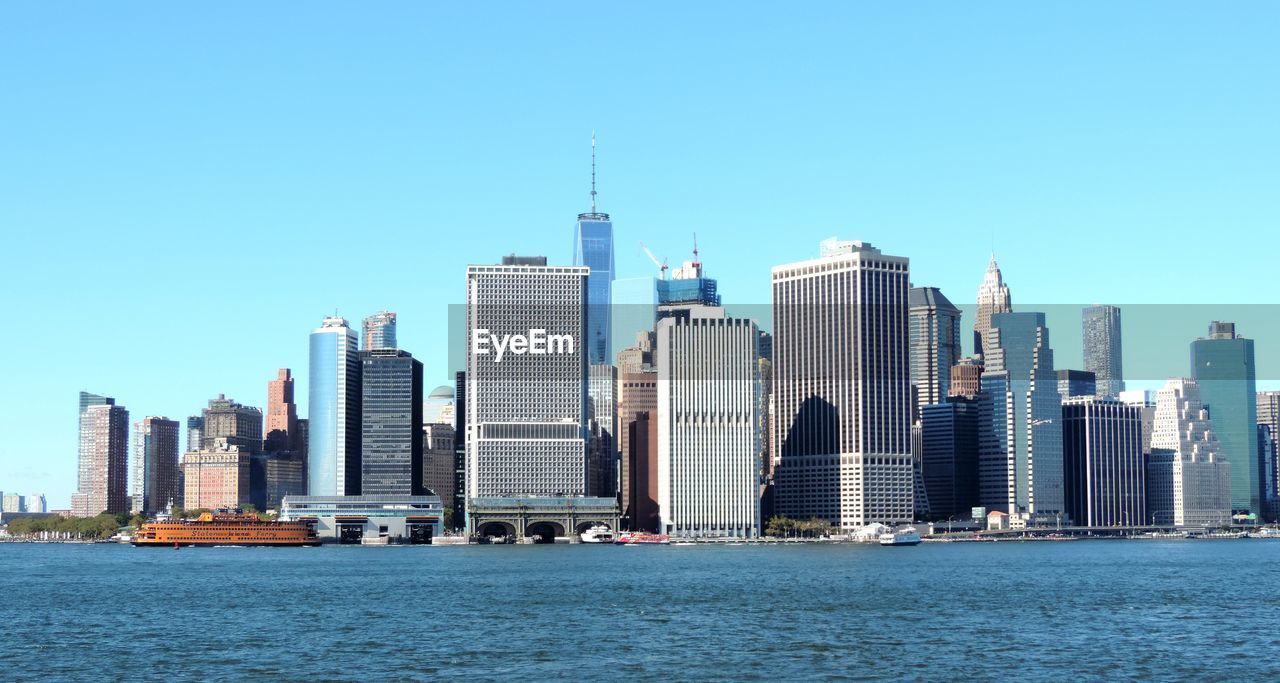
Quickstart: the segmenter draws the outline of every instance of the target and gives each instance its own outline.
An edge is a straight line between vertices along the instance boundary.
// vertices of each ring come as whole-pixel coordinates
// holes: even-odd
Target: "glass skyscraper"
[[[321,327],[314,330],[310,337],[308,428],[308,494],[314,496],[359,495],[361,471],[360,452],[361,426],[361,366],[357,348],[358,336],[342,317],[325,317]]]
[[[1121,316],[1119,307],[1108,305],[1095,305],[1084,308],[1082,314],[1082,333],[1084,370],[1093,373],[1096,379],[1096,395],[1100,397],[1116,396],[1124,390],[1121,349]]]
[[[990,509],[1021,516],[1032,524],[1051,524],[1068,521],[1061,514],[1065,511],[1061,403],[1044,314],[1039,312],[1005,312],[992,315],[984,354],[987,367],[981,378],[979,483],[981,504]]]
[[[610,364],[611,316],[611,297],[614,274],[613,226],[608,214],[594,212],[579,214],[575,232],[573,266],[588,266],[590,270],[587,283],[587,338],[586,345],[589,365]]]
[[[1253,340],[1236,336],[1234,323],[1214,321],[1210,327],[1208,337],[1195,340],[1191,345],[1191,362],[1192,378],[1199,384],[1201,401],[1208,410],[1213,430],[1221,445],[1221,453],[1231,465],[1231,504],[1233,512],[1262,514],[1263,491],[1265,478],[1257,441],[1256,373]]]

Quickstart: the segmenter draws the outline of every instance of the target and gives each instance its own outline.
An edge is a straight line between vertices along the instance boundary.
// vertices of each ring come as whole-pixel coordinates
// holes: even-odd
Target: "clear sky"
[[[446,382],[446,305],[464,301],[464,265],[519,251],[569,261],[575,215],[588,209],[589,138],[599,132],[600,209],[614,215],[619,277],[652,273],[637,239],[674,261],[686,257],[696,230],[703,260],[729,302],[769,303],[769,266],[813,256],[822,237],[862,239],[910,259],[914,282],[941,287],[957,304],[971,302],[994,247],[1018,308],[1096,302],[1204,305],[1163,340],[1173,361],[1155,377],[1186,374],[1186,348],[1222,304],[1266,304],[1275,301],[1280,210],[1280,4],[1272,2],[886,3],[325,3],[59,3],[10,1],[0,4],[0,284],[8,324],[0,408],[0,490],[48,493],[52,507],[65,507],[75,486],[77,391],[114,395],[138,419],[151,413],[182,420],[218,393],[261,407],[276,367],[293,367],[306,397],[307,334],[335,309],[353,321],[384,307],[399,312],[399,343],[427,363],[429,386]],[[1080,367],[1078,311],[1053,328],[1059,367]],[[1280,337],[1255,330],[1262,376],[1279,377]],[[1127,363],[1147,353],[1129,345]]]

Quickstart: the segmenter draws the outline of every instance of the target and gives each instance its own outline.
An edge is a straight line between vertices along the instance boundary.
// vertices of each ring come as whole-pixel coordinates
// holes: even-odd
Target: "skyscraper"
[[[912,384],[915,388],[916,406],[941,403],[948,393],[951,382],[951,369],[961,358],[961,335],[960,328],[961,312],[936,287],[912,287],[908,295],[909,307],[911,358],[910,368]]]
[[[1089,395],[1066,398],[1062,406],[1064,469],[1064,491],[1067,513],[1076,525],[1087,526],[1143,525],[1146,506],[1143,442],[1143,407]]]
[[[85,402],[86,393],[81,392],[80,429],[79,460],[77,492],[72,496],[72,515],[83,517],[93,516],[103,512],[123,513],[128,511],[127,476],[129,413],[123,406],[114,405],[114,399],[89,395],[91,401]]]
[[[220,439],[225,439],[228,444],[239,446],[247,452],[261,450],[263,443],[263,417],[260,408],[243,405],[231,399],[227,399],[224,394],[220,394],[215,398],[210,400],[207,407],[202,411],[203,425],[201,431],[201,445],[205,448],[212,447]]]
[[[468,345],[465,398],[468,515],[472,509],[471,499],[480,497],[587,496],[587,350],[581,345],[587,331],[588,267],[547,266],[545,257],[508,257],[499,265],[469,265],[467,272],[468,310]]]
[[[1157,394],[1150,456],[1147,469],[1147,497],[1148,513],[1153,524],[1185,526],[1193,525],[1214,526],[1230,521],[1232,494],[1232,464],[1220,453],[1220,444],[1211,425],[1209,412],[1202,405],[1200,388],[1194,380],[1176,378],[1170,380]]]
[[[423,483],[423,364],[406,352],[392,349],[362,352],[361,449],[361,495],[425,495]]]
[[[396,331],[397,319],[396,312],[383,311],[363,318],[362,350],[367,351],[393,349],[398,348]]]
[[[977,398],[958,396],[946,398],[942,403],[921,405],[921,466],[923,483],[932,515],[939,519],[966,518],[972,508],[978,505],[979,417]]]
[[[1003,282],[1002,275],[993,252],[977,296],[977,305],[974,332],[974,355],[984,355],[990,346],[987,340],[991,329],[992,315],[1011,311],[1011,300],[1008,286]]]
[[[911,409],[908,321],[909,259],[886,255],[865,242],[824,241],[819,258],[773,267],[773,392],[780,453],[776,473],[776,512],[796,519],[821,518],[842,529],[857,529],[872,522],[901,522],[913,518],[913,470],[910,439]]]
[[[596,211],[595,170],[595,138],[593,133],[592,144],[591,211],[579,214],[575,228],[573,266],[587,266],[590,270],[587,285],[587,331],[586,344],[588,365],[607,365],[611,363],[611,296],[614,271],[613,228],[609,214]]]
[[[32,513],[47,513],[47,505],[45,496],[41,493],[36,493],[27,496],[25,503],[25,511]]]
[[[1092,372],[1069,369],[1056,370],[1058,391],[1062,398],[1098,395],[1097,382],[1096,377]]]
[[[133,426],[133,455],[129,473],[131,506],[134,513],[150,514],[168,510],[170,505],[182,505],[179,471],[179,422],[163,417],[148,416]]]
[[[981,395],[979,486],[982,505],[1027,520],[1031,525],[1064,522],[1064,496],[1061,405],[1045,316],[1038,312],[993,314],[987,340]]]
[[[1124,390],[1122,363],[1121,322],[1120,307],[1109,305],[1095,305],[1082,309],[1082,326],[1084,370],[1095,374],[1096,382],[1096,392],[1099,397],[1114,397]]]
[[[187,418],[187,435],[185,452],[196,451],[202,447],[203,441],[202,433],[203,431],[203,416],[191,416]]]
[[[760,481],[760,400],[758,328],[751,320],[728,317],[722,307],[691,307],[688,316],[663,318],[657,324],[658,456],[658,505],[662,532],[676,536],[753,537],[760,535],[759,485]]]
[[[307,471],[309,496],[359,495],[361,474],[360,451],[361,427],[361,365],[357,347],[358,337],[344,318],[327,317],[310,335]]]
[[[276,380],[268,381],[268,397],[264,444],[265,450],[270,451],[294,450],[296,445],[297,419],[296,405],[294,401],[294,382],[289,368],[280,368]]]
[[[616,435],[617,382],[618,376],[617,369],[611,364],[596,364],[588,367],[589,431],[589,458],[588,462],[589,490],[600,496],[615,496],[617,492],[618,472],[618,447]]]
[[[1262,514],[1264,471],[1258,455],[1256,385],[1253,340],[1236,336],[1234,323],[1214,321],[1210,327],[1208,337],[1195,340],[1191,345],[1192,378],[1199,384],[1201,401],[1208,408],[1214,431],[1220,443],[1222,456],[1231,463],[1233,512]]]

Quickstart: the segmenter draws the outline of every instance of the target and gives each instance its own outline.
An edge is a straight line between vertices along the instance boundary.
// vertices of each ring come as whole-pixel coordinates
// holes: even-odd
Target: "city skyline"
[[[706,40],[697,23],[722,18],[710,8],[689,8],[689,21],[670,26],[622,10],[562,8],[543,37],[526,34],[534,11],[517,7],[487,26],[491,37],[533,55],[525,65],[491,56],[442,30],[454,9],[402,9],[405,21],[348,68],[327,59],[328,78],[304,80],[290,49],[313,56],[372,19],[354,14],[315,18],[315,40],[276,45],[250,28],[220,26],[256,49],[253,65],[219,49],[197,85],[182,75],[208,58],[202,28],[165,36],[163,15],[120,26],[101,8],[53,25],[40,9],[5,8],[0,55],[15,61],[33,43],[82,46],[97,62],[46,49],[40,69],[0,77],[18,105],[5,114],[17,134],[1,172],[0,222],[21,230],[0,281],[14,296],[13,316],[50,321],[49,350],[66,361],[51,372],[15,367],[10,394],[0,398],[0,428],[16,437],[0,454],[4,490],[45,491],[52,508],[67,508],[77,462],[68,397],[82,389],[116,396],[135,415],[191,416],[218,392],[265,407],[264,383],[282,366],[295,369],[299,397],[308,396],[306,332],[335,308],[353,323],[384,309],[399,312],[399,343],[425,363],[427,387],[449,381],[446,340],[438,331],[449,305],[466,301],[459,272],[500,252],[541,253],[564,265],[574,214],[590,210],[587,147],[591,130],[598,131],[599,208],[613,217],[617,278],[652,274],[640,240],[676,264],[690,252],[695,231],[709,272],[737,304],[766,304],[771,266],[808,258],[815,242],[831,235],[864,240],[910,258],[914,287],[937,287],[967,313],[961,329],[972,329],[972,296],[990,252],[996,251],[1017,312],[1062,305],[1075,312],[1047,315],[1059,368],[1079,369],[1079,306],[1099,302],[1125,309],[1125,373],[1149,374],[1147,388],[1186,374],[1186,347],[1210,320],[1233,320],[1257,345],[1258,390],[1280,387],[1276,324],[1255,281],[1270,272],[1266,247],[1275,218],[1276,142],[1266,122],[1280,117],[1277,98],[1247,86],[1276,64],[1264,23],[1189,9],[1167,10],[1166,34],[1134,36],[1119,27],[1141,19],[1139,8],[1109,8],[1104,23],[1084,12],[991,41],[989,25],[1010,21],[991,9],[946,10],[909,20],[865,8],[826,8],[832,16],[784,16]],[[336,244],[368,230],[401,242],[397,251],[421,253],[431,266],[388,268],[364,279],[309,277],[332,262]],[[1168,362],[1155,374],[1133,365],[1146,348],[1129,332],[1144,324],[1133,303],[1201,307],[1169,329]],[[1212,277],[1161,277],[1193,242]],[[1048,242],[1096,245],[1088,266],[1045,257]],[[243,297],[213,298],[197,268],[242,283]],[[467,102],[434,109],[405,93],[402,84],[431,85],[431,103],[465,90]],[[736,70],[695,68],[709,48],[740,56]],[[85,288],[105,284],[125,306],[85,306]],[[900,55],[894,41],[921,31],[940,47]],[[1216,31],[1233,38],[1206,55],[1179,49]],[[650,35],[663,35],[669,49],[654,66],[640,58]],[[70,116],[95,106],[99,87],[122,93],[97,117]],[[237,249],[287,256],[290,268],[264,268]],[[169,327],[150,327],[128,313],[150,307],[167,312]],[[336,105],[305,108],[274,95],[282,78],[297,97]],[[535,72],[561,101],[530,92],[519,80]],[[1083,32],[1097,49],[1086,63],[1069,56]],[[132,247],[147,240],[172,245],[171,258],[160,258]],[[167,336],[211,323],[240,334]],[[588,29],[594,23],[625,20],[632,28],[605,36]],[[513,95],[527,105],[518,119],[496,114]],[[927,113],[938,94],[950,99],[947,118]],[[249,113],[242,99],[212,94],[232,89],[263,104]],[[678,123],[653,116],[687,100]],[[383,104],[376,114],[327,96]],[[1060,92],[1072,93],[1072,117],[1061,114]],[[283,10],[267,9],[265,25],[284,20]],[[474,60],[468,67],[448,62],[451,52]],[[1213,136],[1187,135],[1213,120]],[[1036,82],[1043,69],[1056,72],[1051,85]],[[776,36],[781,49],[753,54]],[[996,95],[1011,106],[992,110]]]

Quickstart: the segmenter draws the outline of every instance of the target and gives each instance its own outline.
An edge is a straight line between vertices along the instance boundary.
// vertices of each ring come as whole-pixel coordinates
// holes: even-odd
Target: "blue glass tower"
[[[609,214],[596,212],[595,167],[595,139],[593,134],[592,141],[592,169],[591,212],[578,215],[575,232],[573,265],[578,266],[586,265],[590,268],[587,285],[587,363],[591,365],[611,363],[611,297],[614,272],[613,228]]]
[[[359,495],[361,483],[361,366],[358,351],[357,333],[341,317],[328,317],[310,336],[309,375],[307,493],[314,496]]]

